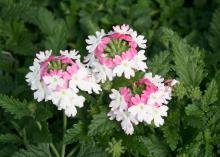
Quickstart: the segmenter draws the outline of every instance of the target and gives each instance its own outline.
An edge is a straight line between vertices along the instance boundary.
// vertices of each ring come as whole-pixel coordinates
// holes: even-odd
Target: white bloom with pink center
[[[87,64],[85,65],[92,66],[94,62],[97,62],[97,58],[96,60],[94,53],[89,53],[88,55],[84,57],[84,62]]]
[[[172,84],[173,80],[162,81],[165,80],[158,75],[154,76],[153,77],[152,73],[148,73],[142,78],[136,82],[134,82],[132,88],[124,87],[119,88],[119,90],[112,89],[112,93],[110,95],[111,101],[109,105],[110,109],[108,116],[111,121],[115,119],[121,123],[122,128],[126,134],[133,134],[134,130],[133,126],[139,123],[144,122],[151,125],[152,121],[156,127],[158,127],[164,124],[164,119],[167,115],[168,107],[164,104],[168,104],[169,100],[171,100]]]
[[[125,101],[123,96],[122,96],[118,90],[113,89],[111,90],[112,92],[109,97],[113,100],[111,101],[109,106],[109,108],[110,106],[112,111],[119,110],[125,110],[127,109],[127,105]]]
[[[131,60],[132,64],[133,66],[134,64],[134,69],[143,71],[144,72],[147,68],[147,64],[146,66],[145,60],[148,58],[144,55],[145,51],[144,50],[140,50],[136,56]]]
[[[46,102],[48,97],[48,96],[50,93],[50,92],[47,88],[45,84],[42,82],[38,82],[37,84],[37,88],[35,90],[34,95],[34,99],[35,99],[39,102],[45,99]]]
[[[39,63],[44,61],[48,59],[51,55],[52,54],[52,50],[48,50],[44,51],[40,51],[40,52],[36,54],[36,59],[35,57],[34,61],[39,62]]]
[[[152,76],[154,75],[150,72],[148,73],[146,73],[144,77],[150,80],[153,84],[159,88],[164,88],[164,82],[163,84],[164,79],[159,75]]]
[[[148,114],[149,118],[152,119],[155,125],[156,126],[158,127],[164,124],[164,119],[161,117],[166,117],[167,115],[168,107],[164,105],[158,107],[150,106],[149,105]]]
[[[129,25],[121,25],[113,26],[113,30],[106,34],[100,32],[94,36],[90,36],[86,41],[88,44],[87,49],[90,53],[84,59],[88,66],[90,66],[95,73],[97,80],[103,83],[107,80],[111,80],[115,77],[119,77],[123,76],[128,79],[134,76],[136,71],[145,71],[147,68],[145,61],[147,59],[144,55],[144,50],[140,50],[146,48],[146,41],[143,36],[137,34],[137,32],[132,29]]]
[[[140,48],[146,49],[146,44],[147,40],[143,38],[145,37],[142,35],[138,35],[136,31],[135,31],[131,33],[131,35],[134,41],[137,43]]]
[[[60,50],[60,54],[67,57],[72,59],[79,60],[80,59],[80,55],[78,54],[79,52],[80,51],[72,50],[69,51],[67,50],[62,51],[64,50]]]
[[[112,89],[112,94],[111,92],[110,97],[112,100],[109,106],[111,109],[109,113],[108,114],[110,120],[116,119],[117,121],[121,122],[121,126],[125,133],[129,135],[133,134],[134,130],[133,125],[137,125],[138,123],[138,122],[134,116],[128,111],[128,105],[126,101],[126,100],[129,95],[129,94],[126,89],[123,89],[119,92],[118,90]]]
[[[144,122],[142,121],[149,123],[151,119],[150,118],[148,114],[149,107],[147,107],[149,106],[143,103],[139,103],[139,104],[131,106],[128,110],[139,122]]]
[[[126,134],[130,135],[133,134],[134,130],[133,125],[137,125],[138,123],[138,121],[136,119],[130,112],[126,111],[114,111],[114,113],[113,113],[110,111],[108,115],[111,116],[111,120],[114,119],[115,119],[120,122],[121,122],[121,126],[123,130],[124,130]]]
[[[97,94],[101,93],[99,92],[102,91],[100,84],[98,84],[96,80],[94,75],[93,74],[89,74],[85,79],[84,77],[85,81],[85,85],[87,86],[85,91],[86,91],[90,94],[93,92]]]
[[[86,43],[89,45],[85,48],[90,52],[93,52],[96,48],[103,36],[104,37],[106,35],[103,29],[102,28],[100,32],[98,31],[96,31],[96,35],[89,35],[87,40],[86,38]]]
[[[30,72],[26,76],[26,80],[31,87],[31,89],[35,91],[34,94],[34,98],[38,101],[46,100],[44,101],[50,100],[57,106],[60,111],[62,108],[67,116],[75,116],[77,112],[76,107],[82,107],[84,103],[85,99],[84,97],[77,94],[80,90],[87,91],[90,95],[93,91],[98,94],[101,90],[100,85],[96,81],[95,77],[91,72],[91,70],[85,67],[80,61],[80,57],[77,53],[79,52],[75,50],[70,51],[64,50],[66,51],[60,51],[61,56],[56,56],[52,55],[50,51],[41,52],[37,54],[33,64],[30,68]]]
[[[95,62],[94,61],[92,68],[94,74],[97,81],[97,82],[101,82],[103,83],[108,80],[112,81],[113,80],[113,76],[112,69],[111,69],[104,65],[99,64],[101,63]]]
[[[63,87],[64,86],[65,80],[60,77],[61,76],[55,75],[53,76],[44,76],[43,79],[49,90],[54,90],[58,87]]]
[[[116,66],[113,70],[113,76],[116,76],[121,77],[124,72],[124,74],[125,78],[130,79],[132,77],[134,77],[135,73],[134,69],[135,65],[133,62],[127,60],[123,60],[121,64]]]
[[[150,94],[150,96],[147,102],[147,105],[157,105],[155,104],[160,105],[161,105],[166,101],[164,97],[164,93],[160,91],[156,91],[156,92]]]
[[[38,62],[34,62],[32,66],[31,66],[28,68],[32,71],[30,72],[25,76],[26,80],[31,87],[32,90],[34,90],[38,89],[38,86],[40,82],[40,64]]]
[[[79,108],[83,107],[83,106],[85,99],[85,98],[76,94],[70,89],[61,89],[63,90],[53,92],[48,96],[48,100],[52,100],[53,104],[55,104],[58,108],[59,110],[63,109],[65,111],[66,115],[70,117],[70,116],[74,117],[75,116],[77,112],[76,107],[80,107]]]
[[[122,112],[122,115],[123,117],[121,121],[121,126],[123,130],[124,130],[127,135],[132,135],[134,133],[134,129],[133,124],[138,124],[138,123],[134,117],[128,112]]]
[[[87,91],[90,95],[92,92],[93,91],[98,94],[101,90],[100,85],[96,83],[96,81],[94,77],[89,70],[85,68],[85,67],[81,65],[79,70],[74,74],[72,76],[69,82],[69,87],[75,91],[78,92],[77,86],[80,90]]]
[[[123,25],[119,26],[121,25],[113,26],[113,30],[118,33],[123,34],[132,34],[134,32],[132,28],[129,27],[131,26],[124,24]]]

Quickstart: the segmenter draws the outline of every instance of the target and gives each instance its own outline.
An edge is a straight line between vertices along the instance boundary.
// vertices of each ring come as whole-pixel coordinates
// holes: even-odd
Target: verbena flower
[[[60,51],[60,56],[52,55],[52,51],[39,52],[34,60],[33,64],[30,68],[30,72],[26,76],[26,80],[34,91],[34,98],[38,101],[46,100],[44,101],[50,100],[57,106],[59,110],[64,109],[67,116],[75,116],[77,112],[76,107],[83,107],[85,99],[83,96],[79,95],[79,90],[85,91],[90,94],[93,92],[98,94],[101,89],[99,84],[97,84],[96,80],[89,69],[84,66],[80,61],[80,57],[75,50],[70,51],[64,50],[66,51]]]
[[[106,34],[103,29],[101,32],[96,32],[96,35],[90,36],[86,39],[87,45],[88,43],[87,49],[89,53],[85,58],[85,62],[91,67],[92,67],[93,71],[96,75],[98,81],[104,82],[107,80],[111,80],[115,77],[124,75],[125,78],[129,79],[134,76],[136,71],[145,71],[147,68],[145,61],[147,59],[144,54],[146,46],[146,41],[142,35],[138,35],[137,32],[132,29],[128,25],[124,25],[120,26],[113,26],[113,30]]]
[[[166,106],[168,102],[171,98],[172,86],[178,82],[175,80],[165,80],[158,75],[152,77],[152,73],[147,73],[143,78],[127,87],[122,87],[118,90],[112,89],[112,93],[110,95],[111,101],[109,105],[111,109],[108,115],[111,120],[115,119],[121,122],[122,129],[124,130],[126,134],[133,134],[134,130],[133,125],[136,125],[141,122],[144,122],[148,124],[154,123],[155,126],[158,127],[164,123],[163,117],[167,117],[168,106]]]

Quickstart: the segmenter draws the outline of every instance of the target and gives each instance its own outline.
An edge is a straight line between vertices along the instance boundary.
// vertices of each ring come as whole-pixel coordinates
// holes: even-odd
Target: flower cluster
[[[164,123],[163,117],[167,117],[168,105],[167,107],[168,102],[171,98],[172,86],[178,82],[175,80],[165,80],[158,75],[153,76],[150,72],[146,73],[147,66],[145,53],[146,43],[144,36],[140,35],[126,24],[121,26],[114,26],[112,31],[108,32],[107,34],[102,30],[94,35],[89,36],[86,41],[88,45],[86,48],[89,53],[84,59],[86,65],[82,64],[78,52],[74,50],[70,51],[61,51],[59,56],[52,55],[52,51],[39,52],[36,56],[33,64],[30,68],[30,72],[26,76],[26,80],[34,91],[34,98],[39,101],[46,100],[44,101],[50,100],[57,106],[59,110],[63,109],[66,115],[74,117],[77,112],[76,107],[83,107],[85,99],[79,92],[82,91],[99,94],[101,90],[100,83],[110,82],[116,77],[124,77],[128,79],[135,76],[136,72],[141,71],[145,73],[144,77],[137,81],[127,85],[127,87],[122,87],[117,90],[112,88],[110,96],[111,100],[109,106],[111,109],[108,115],[110,120],[116,119],[116,120],[121,122],[122,129],[128,134],[133,134],[134,130],[134,126],[142,122],[149,124],[155,123],[153,124],[158,127]]]
[[[142,35],[138,35],[137,32],[132,29],[127,25],[120,26],[114,26],[112,31],[106,34],[105,34],[104,30],[99,31],[101,32],[96,32],[96,35],[88,36],[87,42],[88,46],[86,47],[89,53],[85,58],[85,62],[90,66],[95,74],[97,81],[105,82],[107,80],[111,80],[116,76],[120,77],[124,74],[125,78],[129,79],[134,76],[136,71],[144,71],[148,68],[145,63],[146,58],[144,54],[146,52],[142,49],[146,48],[146,41]]]
[[[122,129],[128,134],[133,134],[134,130],[133,125],[137,125],[141,122],[144,122],[148,124],[154,123],[158,127],[164,123],[163,117],[167,116],[168,107],[166,105],[171,98],[172,86],[178,82],[175,80],[170,80],[166,81],[158,75],[153,77],[151,73],[146,73],[144,77],[138,81],[131,85],[131,88],[127,87],[122,87],[118,90],[112,89],[112,92],[110,96],[111,100],[110,105],[109,105],[111,109],[108,115],[112,121],[114,119],[121,122]]]
[[[96,83],[95,77],[92,74],[90,70],[83,65],[80,61],[80,57],[74,49],[73,51],[60,51],[60,56],[56,56],[52,55],[52,51],[39,52],[34,60],[33,66],[30,67],[31,72],[26,75],[26,80],[34,91],[34,98],[41,102],[44,98],[45,101],[50,100],[57,106],[59,110],[64,109],[67,116],[75,116],[77,112],[76,107],[83,107],[85,99],[83,96],[79,95],[79,90],[85,91],[91,94],[93,92],[98,94],[101,90],[100,85]]]

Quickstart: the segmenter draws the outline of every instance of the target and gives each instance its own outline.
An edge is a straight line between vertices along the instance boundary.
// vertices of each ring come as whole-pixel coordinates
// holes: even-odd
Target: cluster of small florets
[[[111,101],[109,105],[111,109],[108,115],[110,120],[116,119],[116,120],[121,122],[121,125],[126,134],[133,134],[134,130],[133,126],[143,122],[150,124],[154,123],[154,125],[158,127],[164,123],[163,117],[167,117],[168,105],[167,107],[168,102],[171,98],[172,86],[178,82],[175,80],[168,80],[166,81],[158,75],[152,76],[152,73],[146,71],[147,67],[146,62],[147,57],[145,55],[146,41],[142,35],[138,35],[136,31],[135,31],[127,25],[120,26],[114,26],[112,31],[108,32],[107,34],[102,30],[94,35],[90,35],[86,41],[88,45],[86,48],[89,53],[84,59],[85,65],[80,62],[80,57],[77,51],[60,51],[60,56],[54,56],[51,51],[41,52],[37,54],[33,64],[30,68],[31,72],[26,75],[26,80],[34,91],[34,98],[39,101],[46,100],[44,101],[50,100],[57,106],[59,110],[63,109],[66,115],[74,117],[77,112],[76,107],[83,107],[85,99],[80,93],[79,91],[84,91],[90,94],[94,93],[98,94],[101,91],[100,84],[111,81],[116,77],[124,77],[128,79],[135,76],[136,72],[141,71],[145,73],[144,77],[138,81],[128,85],[127,87],[122,87],[118,89],[111,89],[112,93],[110,95]]]
[[[110,96],[111,102],[109,106],[111,109],[108,115],[112,121],[114,119],[121,122],[121,126],[124,131],[128,134],[133,134],[134,130],[133,125],[137,125],[141,122],[144,122],[148,124],[154,123],[158,127],[164,123],[163,117],[167,116],[168,107],[166,106],[171,99],[171,95],[172,87],[176,82],[175,80],[165,81],[164,83],[164,79],[157,75],[153,78],[152,73],[146,73],[144,77],[129,87],[122,87],[118,90],[112,89],[112,92]]]
[[[26,75],[26,80],[34,91],[34,97],[37,101],[48,100],[52,100],[53,104],[57,106],[59,110],[64,109],[67,116],[75,116],[77,112],[76,107],[83,107],[85,99],[84,97],[78,94],[80,90],[90,93],[94,92],[98,94],[101,89],[99,84],[97,84],[94,77],[89,69],[84,66],[80,61],[80,57],[74,49],[73,51],[60,51],[61,56],[56,56],[52,55],[52,51],[39,52],[36,56],[33,64],[30,68],[31,72]]]
[[[138,35],[137,32],[132,29],[127,25],[120,26],[114,26],[112,31],[106,34],[103,29],[101,32],[96,32],[96,35],[88,36],[87,42],[88,46],[86,47],[89,53],[85,58],[85,62],[90,66],[95,74],[98,81],[104,82],[107,80],[111,80],[116,76],[120,77],[124,74],[125,78],[129,79],[134,76],[136,71],[146,71],[147,67],[145,62],[146,58],[144,54],[145,53],[144,49],[146,48],[146,41],[142,35]]]

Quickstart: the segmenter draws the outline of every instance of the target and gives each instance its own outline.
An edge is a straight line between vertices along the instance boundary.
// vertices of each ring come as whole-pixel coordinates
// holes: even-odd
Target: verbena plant
[[[119,0],[100,1],[76,0],[55,1],[49,0],[0,0],[0,108],[1,125],[0,138],[0,156],[5,157],[9,156],[22,157],[26,156],[31,157],[67,156],[88,157],[102,157],[109,156],[118,157],[122,156],[129,157],[137,157],[141,156],[154,157],[173,156],[184,157],[219,156],[220,152],[220,108],[219,104],[220,72],[220,19],[220,2],[216,0],[211,1],[205,0],[186,1],[182,0],[154,0],[150,1],[140,0],[135,1]],[[134,78],[128,79],[117,78],[112,81],[104,83],[100,95],[81,93],[85,98],[84,108],[78,109],[77,115],[73,118],[67,118],[50,102],[38,102],[33,99],[33,93],[25,81],[25,76],[29,71],[28,67],[32,64],[33,59],[38,51],[49,49],[58,54],[58,50],[71,49],[77,49],[83,57],[87,55],[85,40],[89,34],[93,34],[101,28],[108,30],[114,25],[128,23],[148,39],[146,53],[148,70],[155,74],[159,74],[166,79],[176,78],[180,83],[173,88],[173,99],[168,103],[169,110],[163,126],[159,127],[142,124],[135,126],[134,135],[126,135],[118,122],[109,120],[107,114],[109,110],[109,87],[116,88],[126,86],[130,80],[135,81],[142,76],[137,72]]]

